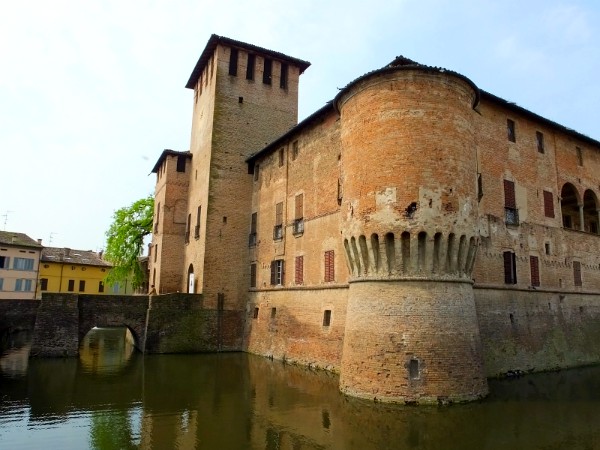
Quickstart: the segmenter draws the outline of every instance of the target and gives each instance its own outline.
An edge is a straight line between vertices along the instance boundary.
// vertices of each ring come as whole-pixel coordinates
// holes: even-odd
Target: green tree
[[[107,240],[104,258],[114,265],[106,279],[107,283],[112,284],[131,279],[132,287],[136,289],[143,285],[146,276],[141,267],[139,260],[144,248],[144,238],[152,232],[154,205],[154,199],[152,195],[132,203],[129,207],[121,208],[114,212],[112,224],[106,234]]]

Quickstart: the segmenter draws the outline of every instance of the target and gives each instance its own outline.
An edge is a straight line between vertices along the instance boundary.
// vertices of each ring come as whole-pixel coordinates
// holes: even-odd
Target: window
[[[263,83],[266,84],[270,85],[271,84],[272,72],[272,60],[268,58],[265,58],[264,61],[263,79]]]
[[[506,224],[511,225],[519,225],[518,211],[516,207],[515,187],[513,181],[505,180],[504,181],[505,210],[505,220]]]
[[[544,212],[546,217],[553,218],[555,217],[554,210],[553,195],[551,192],[543,190],[544,210]]]
[[[539,153],[543,153],[545,152],[544,143],[544,136],[542,132],[536,131],[537,150],[538,150]]]
[[[4,279],[0,278],[0,291],[4,290],[3,289],[3,280]]]
[[[280,82],[280,88],[285,89],[287,89],[288,85],[288,64],[284,63],[281,63]]]
[[[582,150],[581,148],[577,146],[576,149],[577,162],[578,166],[583,166],[583,159]]]
[[[195,227],[194,231],[194,235],[195,239],[199,239],[200,235],[200,228],[201,210],[201,206],[198,206],[197,211],[197,218]]]
[[[177,160],[176,171],[179,172],[185,172],[186,164],[186,157],[183,155],[178,155]]]
[[[284,260],[278,259],[280,260],[275,260],[271,262],[271,285],[283,285],[284,281]]]
[[[298,142],[297,140],[292,143],[292,160],[294,160],[298,157],[299,151],[299,147]]]
[[[579,287],[583,285],[582,284],[581,263],[578,261],[573,261],[573,269],[574,281],[574,285]]]
[[[34,263],[34,259],[28,258],[23,258],[15,257],[13,260],[13,269],[16,270],[33,270]]]
[[[303,207],[303,194],[298,194],[295,198],[295,217],[293,227],[293,235],[301,235],[304,231]]]
[[[334,263],[334,250],[329,250],[324,253],[325,265],[324,282],[333,282],[335,278]]]
[[[482,174],[480,173],[478,173],[477,180],[478,198],[479,202],[483,196],[483,185]]]
[[[32,289],[32,280],[30,279],[16,279],[15,287],[15,291],[30,292]]]
[[[279,240],[283,238],[283,202],[276,203],[276,213],[274,230],[273,235],[273,240]]]
[[[154,248],[154,262],[157,262],[157,258],[158,252],[159,247],[157,243]]]
[[[9,269],[10,257],[0,256],[0,269]]]
[[[530,263],[531,281],[531,285],[534,286],[540,286],[539,265],[539,260],[537,256],[530,256]]]
[[[271,310],[271,319],[275,319],[277,310],[275,307],[272,307]]]
[[[278,153],[278,161],[279,167],[282,167],[284,164],[284,150],[285,149],[281,148]]]
[[[86,284],[85,280],[80,280],[79,283],[79,292],[85,292],[85,282]]]
[[[303,256],[296,256],[295,259],[295,280],[294,280],[296,285],[302,285],[303,283]]]
[[[248,59],[246,71],[246,79],[249,80],[254,80],[255,64],[255,55],[249,53],[248,55]]]
[[[507,119],[507,134],[508,140],[512,142],[516,142],[515,123],[512,119]]]
[[[229,64],[229,75],[236,76],[237,76],[238,55],[238,50],[233,48],[231,50]]]
[[[156,216],[154,226],[154,232],[157,233],[158,231],[160,216],[160,204],[159,202],[157,208],[156,212]]]
[[[75,280],[68,280],[68,292],[73,292],[74,290]]]
[[[254,181],[258,181],[259,177],[259,164],[255,164],[254,169]]]
[[[503,253],[504,265],[504,270],[505,284],[516,284],[517,282],[516,260],[516,256],[514,252],[510,251],[506,251]]]
[[[329,327],[331,322],[331,310],[325,310],[323,316],[323,323],[322,323],[324,327]]]
[[[48,289],[48,279],[46,278],[41,278],[40,281],[40,290],[43,291],[47,291]]]
[[[190,238],[191,220],[191,214],[188,214],[187,223],[186,223],[185,242],[186,244],[190,242]]]
[[[251,220],[251,228],[249,238],[249,246],[251,247],[256,246],[257,240],[257,213],[255,212],[256,213],[252,213]]]
[[[99,281],[98,287],[98,291],[99,293],[103,293],[104,291],[104,283],[103,281]]]
[[[250,287],[256,287],[257,278],[257,274],[256,270],[257,266],[256,263],[252,263],[250,266]]]
[[[573,228],[571,216],[567,215],[563,215],[563,227],[565,228],[569,228],[569,229]]]
[[[259,315],[259,308],[257,307],[255,307],[253,313],[253,319],[257,319]]]
[[[416,359],[411,359],[409,362],[408,370],[409,372],[409,376],[410,380],[417,380],[420,378],[419,373],[419,361]]]

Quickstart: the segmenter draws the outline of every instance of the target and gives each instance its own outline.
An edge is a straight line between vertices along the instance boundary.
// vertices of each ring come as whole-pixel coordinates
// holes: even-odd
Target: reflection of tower
[[[350,273],[347,318],[340,378],[341,389],[351,395],[388,401],[425,402],[471,400],[487,394],[472,287],[471,272],[477,245],[477,173],[472,118],[474,105],[478,99],[478,89],[461,75],[420,66],[400,58],[389,67],[360,78],[343,90],[334,100],[341,117],[343,205],[342,232]]]

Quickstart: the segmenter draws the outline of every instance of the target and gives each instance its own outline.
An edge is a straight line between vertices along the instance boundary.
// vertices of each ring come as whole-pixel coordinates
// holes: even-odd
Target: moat
[[[21,449],[53,448],[68,449],[347,449],[499,449],[516,448],[539,449],[600,449],[600,366],[490,381],[491,395],[483,401],[446,407],[417,407],[384,405],[347,398],[338,392],[338,377],[325,372],[314,371],[243,353],[145,356],[135,352],[123,329],[99,329],[89,333],[79,358],[28,360],[28,336],[16,336],[8,343],[11,347],[0,356],[0,448]]]

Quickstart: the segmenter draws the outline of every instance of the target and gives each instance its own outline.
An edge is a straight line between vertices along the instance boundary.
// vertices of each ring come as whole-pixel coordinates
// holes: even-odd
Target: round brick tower
[[[340,375],[340,389],[349,395],[390,402],[427,403],[475,400],[487,394],[471,275],[478,242],[477,217],[478,202],[476,157],[473,124],[474,107],[478,100],[478,90],[472,82],[459,74],[409,63],[402,66],[384,68],[355,80],[336,97],[335,104],[340,114],[342,147],[342,233],[350,276],[346,329]]]

